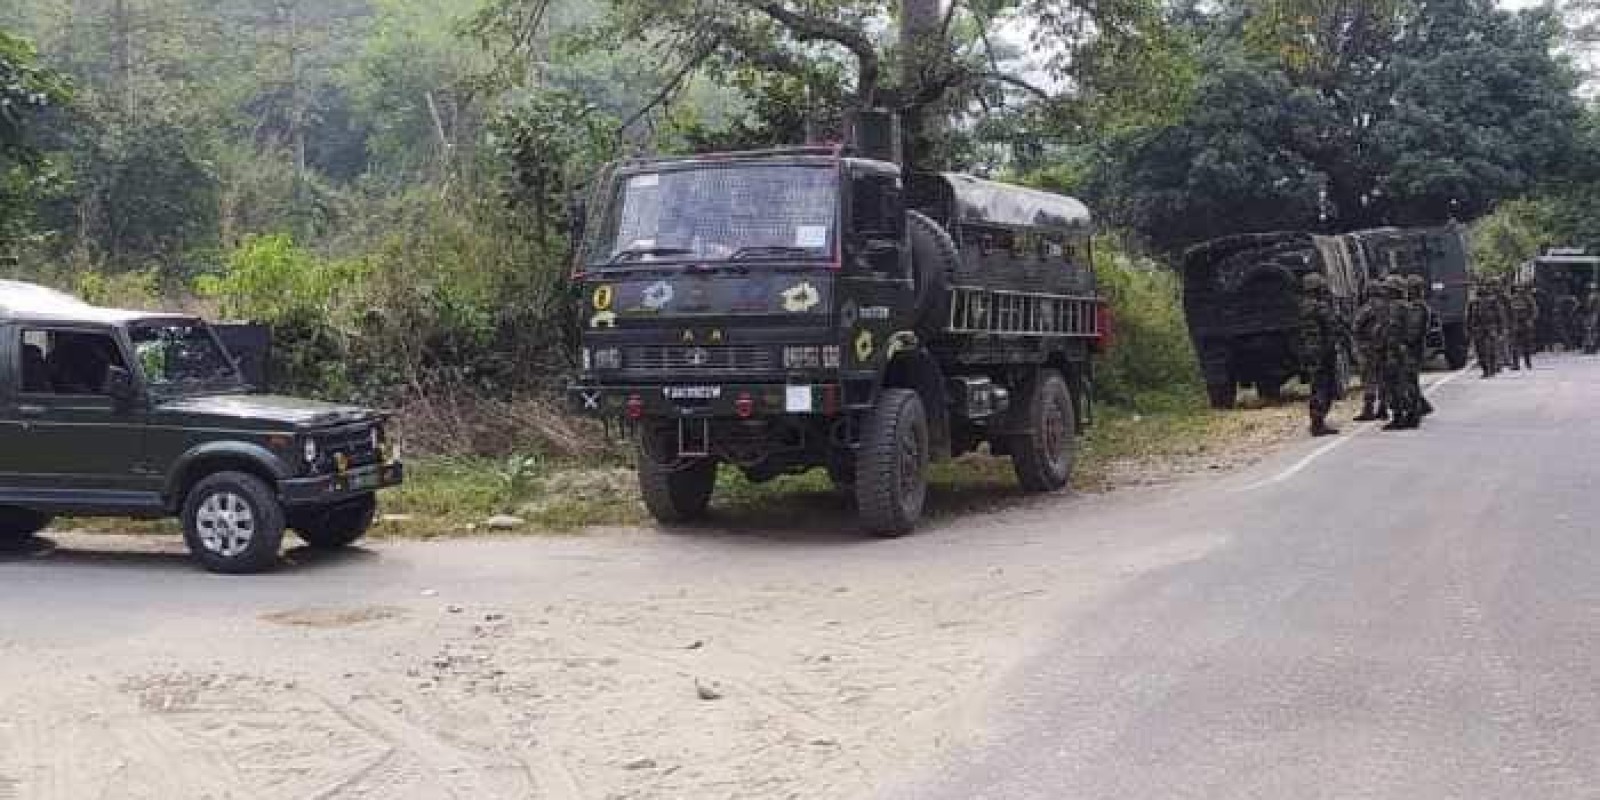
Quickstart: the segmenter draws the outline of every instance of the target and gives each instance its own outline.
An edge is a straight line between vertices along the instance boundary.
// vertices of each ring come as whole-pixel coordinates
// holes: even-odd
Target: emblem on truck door
[[[869,362],[875,351],[875,338],[871,330],[863,330],[858,333],[854,343],[856,356],[859,363]]]
[[[804,282],[780,293],[784,303],[785,310],[791,313],[804,313],[816,307],[821,301],[820,293],[817,288],[808,282]]]
[[[659,281],[644,289],[642,300],[643,306],[649,310],[658,311],[670,304],[675,295],[673,286],[665,281]]]

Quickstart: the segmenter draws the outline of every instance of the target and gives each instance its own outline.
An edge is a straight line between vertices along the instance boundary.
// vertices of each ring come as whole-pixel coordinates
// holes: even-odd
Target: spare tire
[[[960,266],[961,258],[958,248],[950,233],[928,216],[916,211],[906,211],[911,242],[915,299],[915,327],[920,336],[930,337],[945,328],[948,322],[950,304],[949,291],[951,279]]]

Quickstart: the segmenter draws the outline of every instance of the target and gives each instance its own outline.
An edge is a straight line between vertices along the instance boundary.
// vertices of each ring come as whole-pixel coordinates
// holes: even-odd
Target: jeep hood
[[[306,428],[320,428],[376,420],[379,415],[369,409],[291,397],[263,395],[222,395],[215,396],[184,398],[163,403],[157,408],[158,413],[208,418],[218,422],[229,421]]]

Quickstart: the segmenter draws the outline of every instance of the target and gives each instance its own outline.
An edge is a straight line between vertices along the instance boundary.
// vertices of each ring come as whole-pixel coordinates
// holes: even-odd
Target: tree
[[[71,95],[67,83],[61,76],[39,64],[36,51],[29,42],[0,30],[0,248],[9,251],[30,232],[33,216],[32,203],[51,179],[51,165],[41,152],[35,137],[35,131],[49,110],[68,101]]]

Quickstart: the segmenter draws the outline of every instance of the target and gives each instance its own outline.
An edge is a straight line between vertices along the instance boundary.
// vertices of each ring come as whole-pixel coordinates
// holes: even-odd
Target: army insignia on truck
[[[854,344],[855,354],[859,363],[866,363],[870,361],[876,349],[875,338],[872,330],[861,330],[856,337]]]
[[[820,293],[817,288],[807,281],[781,292],[785,310],[791,313],[805,313],[816,307],[821,301]]]
[[[592,302],[594,309],[598,312],[604,312],[610,310],[614,301],[615,292],[612,286],[608,285],[603,285],[596,288],[592,298]]]
[[[674,290],[671,284],[665,281],[658,281],[645,289],[642,296],[643,307],[652,311],[658,311],[670,304],[674,297]]]
[[[616,328],[617,318],[616,313],[609,311],[602,311],[595,314],[590,321],[590,327],[595,329],[608,328]]]

